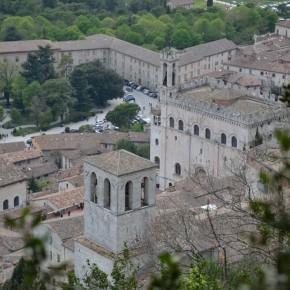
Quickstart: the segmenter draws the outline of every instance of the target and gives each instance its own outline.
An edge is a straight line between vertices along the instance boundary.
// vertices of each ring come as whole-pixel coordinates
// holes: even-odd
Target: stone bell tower
[[[125,242],[130,249],[140,248],[140,242],[147,226],[151,221],[155,204],[155,189],[156,165],[150,161],[124,150],[119,150],[111,152],[89,157],[84,161],[84,180],[85,186],[84,209],[84,236],[75,241],[75,270],[77,277],[82,278],[88,270],[87,263],[88,259],[92,265],[94,262],[102,271],[110,275],[113,266],[114,256],[120,253],[123,250]]]
[[[165,49],[161,51],[160,56],[161,68],[161,72],[159,76],[160,97],[164,99],[164,98],[169,97],[173,97],[177,92],[179,85],[179,79],[178,77],[179,73],[178,69],[179,61],[179,54],[180,54],[177,49],[171,48],[165,48]]]

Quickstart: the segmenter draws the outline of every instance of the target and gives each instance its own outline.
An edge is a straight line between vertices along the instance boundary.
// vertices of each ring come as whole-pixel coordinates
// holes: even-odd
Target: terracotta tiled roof
[[[13,53],[22,52],[24,53],[36,51],[39,49],[39,46],[44,46],[48,45],[53,49],[58,49],[58,47],[54,45],[51,41],[47,40],[28,40],[24,41],[12,41],[0,42],[0,53]]]
[[[278,26],[287,27],[285,28],[290,28],[290,19],[286,19],[288,20],[282,20],[277,23]]]
[[[35,165],[25,168],[25,173],[28,177],[32,177],[36,178],[55,173],[58,171],[58,168],[56,164],[52,162],[46,162],[48,163],[43,163]]]
[[[128,139],[134,142],[138,143],[149,143],[150,140],[149,133],[143,133],[131,132],[127,133],[119,132],[110,132],[101,134],[89,133],[85,134],[71,133],[64,134],[46,135],[37,136],[33,138],[33,145],[37,148],[43,151],[58,150],[77,150],[86,153],[89,151],[89,154],[95,154],[102,149],[99,144],[115,144],[121,139]]]
[[[4,159],[0,159],[0,187],[19,182],[26,180],[27,177],[26,176],[21,170],[11,163]]]
[[[23,142],[11,142],[9,143],[1,143],[0,146],[0,154],[14,152],[21,151],[25,149],[25,143]]]
[[[119,150],[110,152],[95,156],[86,157],[85,162],[93,165],[116,176],[120,176],[143,170],[154,168],[157,165],[148,160],[122,149],[123,150]]]
[[[70,239],[79,237],[83,234],[84,224],[84,220],[83,216],[72,216],[74,217],[61,218],[55,221],[46,221],[44,224],[49,226],[54,232],[58,234],[62,241],[66,241]]]
[[[239,67],[250,68],[260,70],[273,72],[285,74],[289,74],[290,72],[290,65],[286,63],[271,62],[263,61],[259,61],[247,62],[241,59],[242,60],[236,60],[230,63],[230,65],[238,66]]]
[[[21,151],[13,152],[2,154],[0,154],[0,159],[2,158],[7,160],[12,163],[15,163],[23,161],[28,160],[36,159],[42,157],[42,153],[40,150],[32,149],[28,149]]]
[[[181,54],[180,59],[180,66],[181,66],[195,62],[200,60],[206,57],[210,56],[230,50],[233,50],[237,48],[237,45],[231,41],[227,39],[222,39],[214,41],[198,45],[188,48],[185,49],[183,54]]]
[[[45,200],[47,201],[54,206],[54,208],[59,210],[69,208],[75,205],[77,205],[84,201],[84,187],[79,187],[74,189],[66,191],[61,191],[56,193],[44,195],[45,196],[38,197],[33,199],[34,201]]]

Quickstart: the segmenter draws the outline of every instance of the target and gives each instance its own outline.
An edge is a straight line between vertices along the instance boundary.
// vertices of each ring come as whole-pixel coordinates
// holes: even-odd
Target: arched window
[[[155,141],[155,145],[159,145],[159,141],[156,137]]]
[[[179,163],[176,163],[175,166],[175,174],[177,175],[181,175],[181,167]]]
[[[231,140],[231,143],[232,147],[237,148],[237,139],[234,135]]]
[[[132,208],[133,187],[133,183],[130,181],[126,183],[125,188],[125,211],[131,210]]]
[[[179,120],[178,125],[178,130],[183,131],[184,129],[184,125],[182,120]]]
[[[225,134],[223,132],[221,135],[221,144],[226,144],[227,143],[227,139]]]
[[[199,136],[199,126],[198,125],[194,125],[194,135]]]
[[[148,177],[144,177],[141,184],[141,206],[145,206],[148,205],[148,196],[149,186],[149,182]]]
[[[205,133],[205,138],[207,139],[211,139],[211,133],[210,129],[206,128]]]
[[[106,178],[104,181],[104,207],[108,209],[110,209],[111,205],[111,185],[109,179]]]
[[[9,202],[6,198],[6,200],[4,200],[3,205],[3,210],[7,210],[9,207]]]
[[[90,181],[90,200],[93,202],[97,203],[97,181],[96,174],[94,172],[91,174]]]
[[[14,199],[14,207],[18,207],[19,205],[19,196],[16,196]]]
[[[160,167],[160,158],[157,156],[154,157],[154,162],[158,167],[159,169]]]
[[[169,119],[169,124],[170,128],[174,128],[174,119],[175,118],[171,117]]]

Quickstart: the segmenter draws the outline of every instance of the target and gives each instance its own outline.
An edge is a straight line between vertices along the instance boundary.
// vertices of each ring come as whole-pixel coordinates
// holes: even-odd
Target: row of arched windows
[[[194,135],[199,136],[200,136],[200,129],[198,125],[194,125],[193,132]],[[237,138],[234,136],[232,136],[231,141],[231,146],[235,148],[237,148]],[[222,132],[220,143],[226,145],[227,143],[227,138],[225,134],[223,133]],[[207,139],[211,139],[211,132],[209,128],[206,128],[205,131],[205,138]],[[183,131],[184,129],[183,121],[179,119],[178,124],[178,130]],[[175,118],[171,117],[169,119],[169,124],[170,128],[174,128],[174,119]]]
[[[132,181],[128,181],[125,185],[125,211],[132,210],[133,208],[133,183]],[[141,206],[145,206],[148,205],[148,201],[149,197],[148,195],[149,189],[149,181],[148,177],[144,177],[142,180],[141,185]],[[111,209],[111,184],[108,178],[107,177],[104,181],[104,208]],[[90,198],[91,202],[98,203],[97,185],[98,185],[96,174],[93,172],[91,175],[90,184],[91,188],[90,193]]]
[[[7,199],[3,201],[3,207],[2,205],[3,210],[5,210],[9,209],[9,200]],[[19,196],[16,196],[14,199],[14,208],[19,206],[20,200],[19,201]]]

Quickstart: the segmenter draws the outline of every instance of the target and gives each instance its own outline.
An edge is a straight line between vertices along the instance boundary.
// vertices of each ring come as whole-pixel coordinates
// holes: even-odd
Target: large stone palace
[[[76,65],[99,59],[107,67],[111,68],[124,78],[146,86],[153,90],[158,90],[158,77],[160,70],[160,57],[158,53],[110,36],[102,35],[92,35],[83,40],[53,42],[46,40],[32,40],[26,41],[4,42],[0,42],[0,61],[12,61],[20,64],[26,61],[28,54],[38,50],[38,46],[44,46],[49,45],[54,52],[54,56],[56,60],[56,68],[64,56],[71,56],[72,65]],[[185,49],[180,64],[180,82],[187,81],[197,76],[220,69],[223,62],[230,60],[235,53],[237,46],[232,42],[226,39],[223,39]]]

